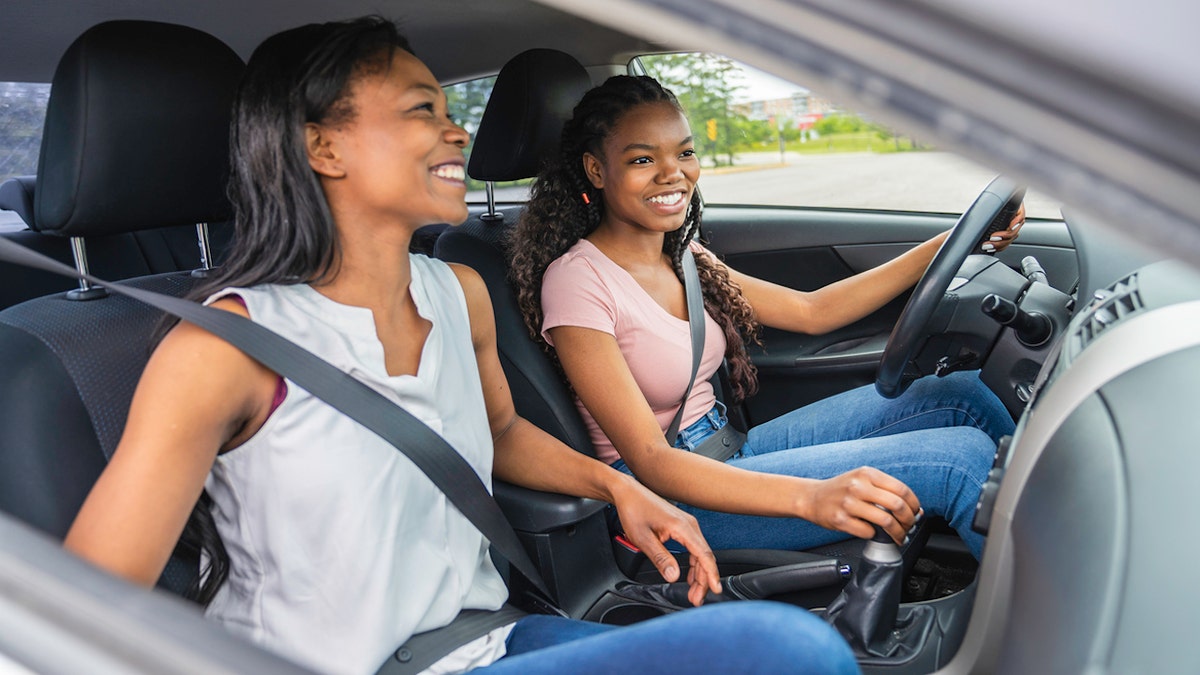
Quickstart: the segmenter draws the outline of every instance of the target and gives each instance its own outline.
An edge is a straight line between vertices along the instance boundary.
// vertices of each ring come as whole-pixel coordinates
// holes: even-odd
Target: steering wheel
[[[936,254],[915,288],[891,333],[878,367],[875,385],[878,392],[886,398],[895,398],[901,395],[918,376],[908,367],[926,337],[935,310],[957,272],[969,254],[979,249],[980,243],[997,219],[1011,218],[1025,191],[1010,179],[1000,176],[991,181],[958,220],[951,233]],[[1002,223],[998,229],[1004,229],[1008,223]]]

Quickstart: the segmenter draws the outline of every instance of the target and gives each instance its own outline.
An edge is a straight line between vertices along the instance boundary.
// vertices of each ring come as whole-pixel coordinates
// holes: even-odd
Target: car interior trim
[[[194,606],[164,592],[131,593],[131,585],[71,555],[65,555],[59,542],[6,514],[0,512],[0,653],[39,673],[92,673],[98,675],[137,672],[171,674],[177,673],[252,672],[267,675],[298,675],[311,672],[258,648],[203,617]]]
[[[987,655],[998,653],[1003,636],[1003,626],[1011,594],[1013,545],[1011,531],[1012,519],[1030,474],[1055,433],[1080,404],[1108,382],[1150,361],[1190,347],[1200,346],[1200,330],[1180,330],[1181,326],[1200,327],[1200,301],[1191,301],[1147,311],[1103,333],[1040,395],[1017,428],[1013,442],[1021,451],[1012,454],[996,500],[989,537],[981,567],[989,572],[981,576],[975,606],[962,647],[945,672],[950,673],[969,672],[970,665],[993,663]],[[1054,367],[1054,359],[1046,361],[1046,368]]]

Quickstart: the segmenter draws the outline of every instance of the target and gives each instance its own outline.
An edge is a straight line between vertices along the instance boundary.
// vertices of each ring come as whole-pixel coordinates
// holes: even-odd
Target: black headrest
[[[532,49],[513,57],[499,73],[475,137],[468,167],[468,174],[477,180],[490,181],[510,181],[536,176],[544,158],[551,156],[559,147],[563,124],[571,117],[573,109],[592,84],[586,69],[570,55],[551,49]]]
[[[39,162],[33,227],[41,231],[73,236],[119,233],[173,225],[229,219],[232,212],[224,193],[228,167],[229,125],[233,98],[244,64],[228,46],[207,33],[183,26],[143,21],[116,21],[96,25],[71,44],[58,64],[51,87]]]
[[[21,217],[24,222],[32,228],[34,220],[34,196],[35,176],[17,176],[0,183],[0,210],[14,211]]]

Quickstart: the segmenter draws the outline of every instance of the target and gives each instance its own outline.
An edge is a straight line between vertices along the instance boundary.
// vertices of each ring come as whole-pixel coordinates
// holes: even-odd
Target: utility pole
[[[780,164],[786,164],[785,147],[785,140],[783,131],[784,127],[783,116],[777,116],[776,118],[778,142],[779,146],[780,160]]]

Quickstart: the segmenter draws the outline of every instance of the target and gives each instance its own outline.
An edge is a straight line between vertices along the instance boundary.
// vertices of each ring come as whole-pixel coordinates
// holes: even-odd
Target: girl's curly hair
[[[562,371],[556,355],[540,334],[544,316],[541,304],[542,278],[549,265],[598,226],[604,214],[603,199],[584,174],[583,157],[586,152],[602,157],[602,144],[622,117],[638,105],[667,102],[683,112],[674,94],[650,77],[615,76],[586,93],[565,124],[559,153],[545,164],[532,189],[530,199],[508,242],[511,258],[510,277],[517,291],[518,303],[531,336],[538,341]],[[728,272],[705,256],[695,256],[707,312],[721,325],[727,344],[725,358],[729,361],[734,398],[739,401],[757,390],[756,371],[745,349],[748,341],[758,341],[758,325],[740,287],[730,279]],[[681,259],[686,247],[700,229],[702,207],[698,191],[693,193],[682,228],[666,234],[662,248],[672,261],[677,277],[683,278]]]

